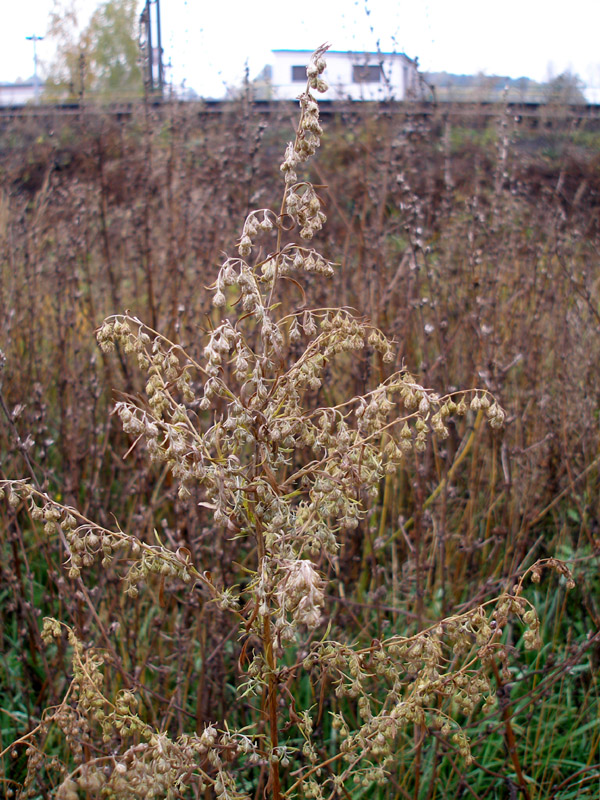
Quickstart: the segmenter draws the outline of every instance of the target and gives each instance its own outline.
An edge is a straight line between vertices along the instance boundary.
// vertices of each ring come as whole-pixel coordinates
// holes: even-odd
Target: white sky
[[[578,74],[589,87],[597,91],[589,99],[600,99],[600,0],[406,0],[262,0],[161,0],[164,61],[172,64],[171,76],[175,83],[185,82],[203,96],[223,96],[226,86],[240,84],[247,59],[251,79],[269,62],[271,49],[312,49],[327,40],[335,50],[377,50],[398,50],[418,59],[422,70],[470,74],[496,74],[544,80],[567,69]],[[0,82],[30,77],[33,72],[33,47],[26,35],[45,35],[53,0],[18,0],[5,9],[0,27]],[[37,46],[41,62],[52,57],[52,42],[47,38]],[[90,13],[100,2],[91,0],[78,0],[78,6]]]

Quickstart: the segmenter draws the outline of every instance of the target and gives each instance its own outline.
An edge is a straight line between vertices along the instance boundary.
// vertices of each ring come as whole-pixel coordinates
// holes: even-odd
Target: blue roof
[[[327,54],[357,55],[380,56],[400,56],[412,61],[405,53],[394,52],[372,51],[364,51],[360,50],[356,51],[346,50],[328,50]],[[277,53],[303,53],[312,54],[315,50],[305,49],[289,49],[283,48],[281,49],[274,49],[270,52]]]

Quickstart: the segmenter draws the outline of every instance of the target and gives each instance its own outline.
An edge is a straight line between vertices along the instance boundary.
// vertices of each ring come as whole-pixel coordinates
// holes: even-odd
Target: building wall
[[[14,84],[0,84],[0,105],[23,105],[35,99],[35,88],[33,83],[16,83]]]
[[[325,99],[338,100],[346,99],[374,101],[393,100],[403,100],[414,96],[418,88],[418,77],[415,63],[402,54],[373,53],[369,54],[329,51],[326,56],[327,68],[323,76],[330,87]],[[275,50],[273,54],[272,82],[273,94],[276,99],[294,99],[303,91],[306,81],[306,72],[302,69],[293,69],[300,67],[304,68],[310,59],[311,51]],[[298,80],[293,80],[294,73],[297,73]]]

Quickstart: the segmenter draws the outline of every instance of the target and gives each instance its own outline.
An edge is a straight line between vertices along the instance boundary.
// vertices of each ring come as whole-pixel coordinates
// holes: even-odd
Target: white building
[[[13,83],[0,83],[0,105],[12,106],[23,105],[35,99],[36,95],[36,89],[34,79],[26,81],[17,81]]]
[[[337,100],[359,100],[375,101],[416,99],[419,95],[420,84],[416,61],[400,53],[362,53],[329,50],[326,55],[327,67],[323,76],[330,87],[324,99]],[[312,50],[274,50],[271,77],[272,92],[275,99],[295,99],[302,92],[306,82],[306,69]]]

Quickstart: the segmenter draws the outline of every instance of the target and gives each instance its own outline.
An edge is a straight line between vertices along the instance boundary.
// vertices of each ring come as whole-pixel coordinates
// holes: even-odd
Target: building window
[[[292,82],[306,82],[307,78],[306,66],[292,66]]]
[[[353,83],[377,83],[382,81],[382,70],[380,65],[353,65]]]

